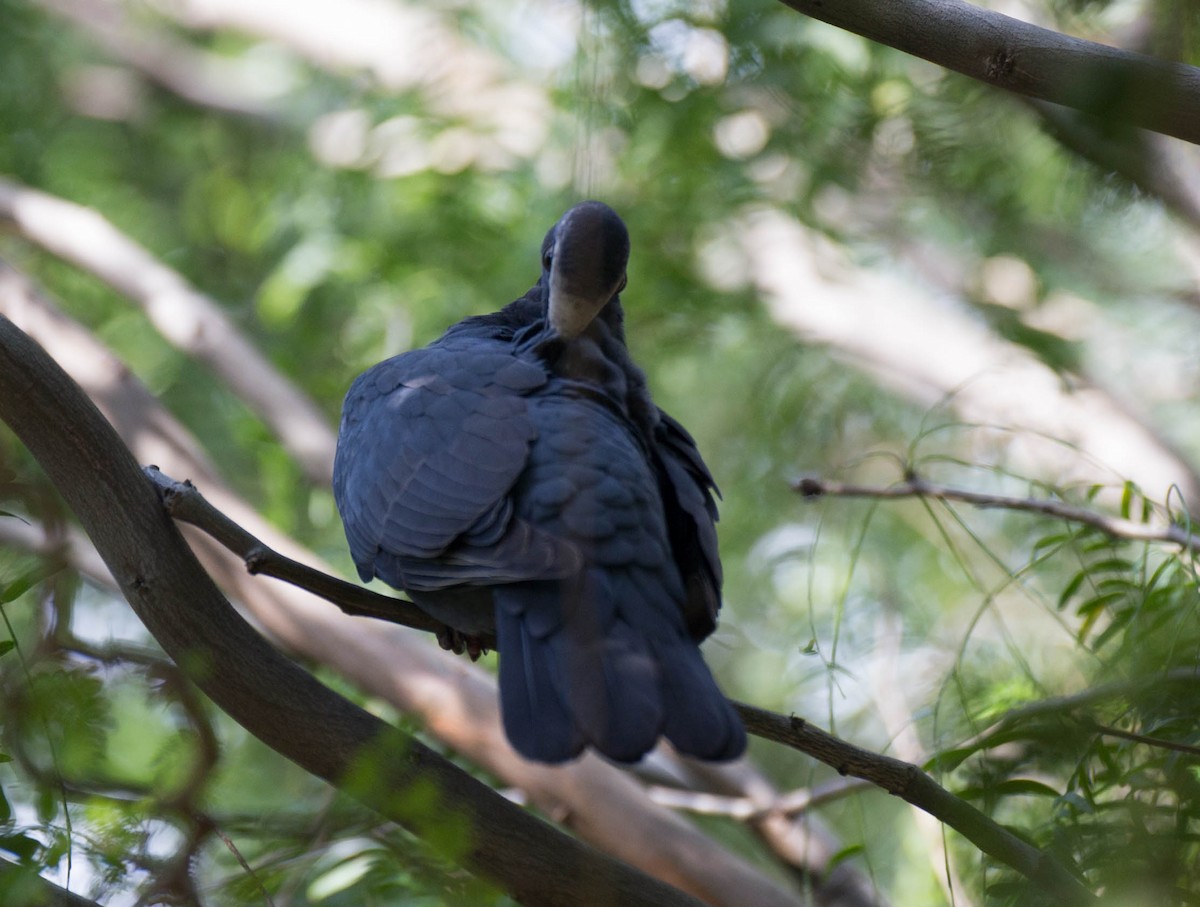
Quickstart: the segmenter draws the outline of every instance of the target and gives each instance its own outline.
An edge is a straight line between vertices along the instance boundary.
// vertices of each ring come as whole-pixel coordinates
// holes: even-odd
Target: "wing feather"
[[[579,564],[561,544],[514,518],[509,493],[526,465],[536,433],[525,396],[547,382],[546,371],[513,355],[508,346],[474,337],[439,343],[389,359],[364,373],[352,386],[345,401],[333,485],[355,564],[364,579],[377,575],[397,587],[438,588],[497,574],[508,576],[554,576]]]

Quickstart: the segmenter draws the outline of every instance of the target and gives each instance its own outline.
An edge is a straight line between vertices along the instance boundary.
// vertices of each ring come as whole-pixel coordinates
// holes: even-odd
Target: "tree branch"
[[[1028,106],[1038,114],[1044,127],[1062,146],[1105,172],[1116,172],[1144,192],[1159,200],[1193,230],[1200,230],[1200,185],[1194,174],[1195,162],[1185,159],[1183,146],[1176,145],[1161,136],[1137,130],[1116,133],[1094,118],[1049,102],[1027,99]]]
[[[540,811],[566,824],[580,838],[717,906],[754,902],[757,907],[784,907],[797,901],[753,866],[729,852],[691,824],[646,800],[642,787],[626,773],[592,755],[553,770],[521,759],[506,742],[499,718],[497,693],[493,676],[459,658],[453,658],[403,627],[364,623],[340,613],[288,584],[260,582],[246,572],[244,562],[203,534],[190,532],[189,539],[207,568],[277,643],[296,655],[329,666],[364,691],[422,722],[427,733],[507,784],[520,789]],[[77,323],[68,318],[16,272],[0,263],[0,310],[48,349],[76,378],[143,462],[153,462],[202,484],[210,501],[275,549],[328,572],[319,558],[276,530],[225,485],[202,452],[199,442],[164,409],[127,368]]]
[[[1200,537],[1175,523],[1157,527],[1122,518],[1114,517],[1054,499],[1016,497],[979,492],[936,484],[914,476],[904,482],[889,486],[866,486],[829,481],[809,476],[793,481],[792,489],[807,498],[829,497],[863,497],[878,500],[886,500],[916,497],[959,502],[982,508],[1000,508],[1043,515],[1089,526],[1115,539],[1175,544],[1186,550],[1195,550],[1200,544]]]
[[[6,318],[0,317],[0,417],[15,431],[83,524],[132,607],[161,645],[215,703],[267,745],[422,837],[453,815],[467,819],[472,833],[460,857],[465,866],[499,883],[521,903],[553,905],[565,903],[696,904],[694,898],[599,853],[530,815],[428,748],[337,695],[273,649],[232,609],[192,554],[128,450],[82,391],[49,356]],[[434,815],[405,808],[402,792],[429,783],[438,791],[442,807]],[[363,758],[388,753],[371,761],[372,785],[349,784],[364,768]]]
[[[1066,388],[1061,377],[1025,349],[999,337],[951,305],[900,277],[869,272],[855,266],[846,252],[780,210],[749,207],[731,223],[729,239],[743,254],[755,287],[775,323],[808,341],[823,344],[874,378],[880,386],[916,402],[919,407],[937,407],[985,439],[1003,435],[1003,457],[1026,472],[1049,477],[1055,482],[1094,481],[1099,463],[1111,475],[1132,479],[1142,488],[1165,490],[1177,485],[1187,500],[1200,499],[1200,473],[1166,440],[1129,413],[1112,395],[1095,386]]]
[[[10,224],[28,240],[93,275],[137,304],[165,339],[213,371],[259,416],[313,481],[325,486],[331,481],[335,441],[326,416],[307,395],[303,394],[240,334],[218,304],[191,286],[186,280],[94,210],[24,186],[0,176],[0,224]]]
[[[751,797],[723,795],[651,784],[647,789],[648,795],[653,801],[671,808],[706,815],[724,816],[743,822],[752,823],[776,815],[792,818],[862,791],[875,789],[875,785],[864,780],[847,781],[842,778],[811,788],[802,788],[783,794],[769,804],[758,804]]]
[[[789,719],[751,706],[734,703],[751,733],[799,749],[839,771],[869,782],[899,796],[959,831],[985,852],[1060,895],[1071,894],[1073,904],[1088,893],[1067,871],[1035,848],[1015,837],[964,801],[939,786],[916,766],[853,746],[796,718]],[[170,500],[178,496],[190,501],[189,517],[221,542],[243,547],[251,537],[208,505],[194,488],[178,484],[153,467],[146,471],[154,486]],[[674,806],[686,805],[714,813],[731,814],[732,799],[691,793],[680,799],[661,789],[657,798]],[[303,573],[285,579],[324,598],[326,587],[341,596],[343,583],[306,568]],[[737,816],[743,819],[760,819],[760,811]],[[794,804],[793,809],[807,808],[812,801]],[[741,811],[749,801],[741,800],[735,808]]]
[[[803,14],[1011,92],[1075,108],[1107,122],[1140,127],[1200,144],[1200,69],[1072,37],[957,0],[893,0],[884,4],[875,0],[781,0],[786,5]]]
[[[840,773],[869,781],[932,815],[961,834],[982,851],[1021,873],[1063,904],[1092,904],[1096,899],[1074,875],[1051,857],[1011,833],[965,801],[944,789],[918,767],[884,755],[867,751],[839,739],[795,716],[787,717],[740,703],[734,703],[750,733],[797,749],[836,769]]]
[[[832,784],[783,793],[747,759],[729,764],[708,763],[677,758],[673,762],[675,786],[749,803],[754,809],[746,821],[751,831],[766,844],[802,890],[813,892],[815,904],[821,907],[888,907],[889,901],[868,872],[861,870],[855,860],[840,859],[846,845],[814,809],[816,796],[832,792]],[[846,779],[837,779],[838,786],[847,785]],[[856,780],[848,784],[870,786]]]
[[[272,549],[211,505],[190,481],[179,482],[169,477],[154,465],[143,470],[154,486],[169,514],[178,521],[196,526],[229,550],[242,558],[250,574],[274,577],[318,596],[336,605],[347,615],[382,620],[419,630],[440,634],[450,629],[431,617],[412,602],[380,594],[344,581],[287,557]],[[484,640],[493,649],[495,640]]]
[[[227,114],[248,117],[268,123],[279,123],[282,119],[281,112],[271,104],[274,97],[232,63],[215,54],[207,53],[184,41],[176,39],[164,29],[152,29],[136,24],[129,11],[116,4],[91,0],[38,0],[40,4],[79,27],[116,59],[121,60],[164,89],[193,104]]]
[[[1108,725],[1097,724],[1093,723],[1091,726],[1099,735],[1115,737],[1148,746],[1187,754],[1193,757],[1200,756],[1200,746],[1176,742],[1125,730]]]

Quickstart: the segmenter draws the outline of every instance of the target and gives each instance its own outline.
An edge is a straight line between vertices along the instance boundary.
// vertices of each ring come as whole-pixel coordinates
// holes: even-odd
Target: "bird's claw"
[[[488,651],[483,645],[479,637],[466,635],[450,627],[445,627],[437,632],[436,636],[440,646],[445,650],[450,651],[457,655],[467,654],[473,662],[477,660]]]

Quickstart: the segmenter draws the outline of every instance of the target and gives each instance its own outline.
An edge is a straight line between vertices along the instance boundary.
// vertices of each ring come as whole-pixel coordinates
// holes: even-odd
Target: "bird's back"
[[[571,758],[589,744],[615,760],[635,761],[664,734],[683,753],[713,759],[733,758],[746,746],[743,727],[704,665],[696,643],[712,630],[721,595],[712,480],[688,432],[656,408],[625,347],[619,302],[615,294],[580,335],[563,338],[548,324],[546,295],[552,282],[545,277],[529,294],[494,314],[464,320],[430,346],[383,362],[358,378],[346,398],[333,485],[355,562],[364,580],[378,576],[466,636],[495,632],[499,653],[502,713],[509,740],[525,756],[553,763]]]

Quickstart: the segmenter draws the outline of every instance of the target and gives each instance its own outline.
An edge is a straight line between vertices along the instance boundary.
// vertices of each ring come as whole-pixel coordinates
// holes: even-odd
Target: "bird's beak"
[[[629,251],[628,232],[622,220],[611,208],[598,202],[585,202],[569,210],[554,228],[548,251],[550,259],[548,318],[559,337],[569,340],[581,334],[603,308],[624,287]]]

